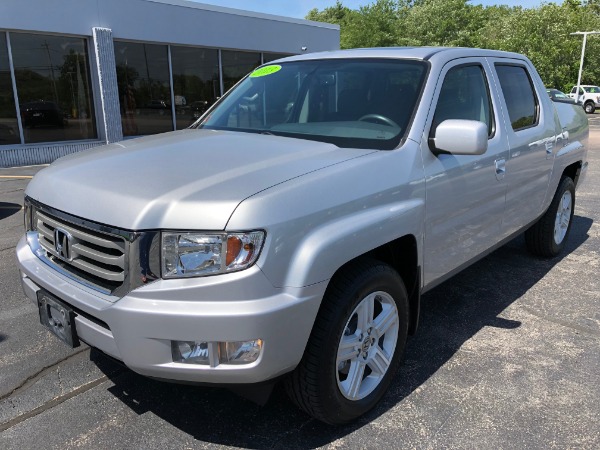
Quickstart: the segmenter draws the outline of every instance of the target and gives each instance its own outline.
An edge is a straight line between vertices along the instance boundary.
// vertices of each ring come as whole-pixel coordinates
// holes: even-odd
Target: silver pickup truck
[[[372,408],[385,393],[400,363],[407,338],[417,327],[421,295],[524,231],[528,249],[544,258],[557,255],[565,244],[573,218],[576,188],[586,176],[588,124],[581,106],[552,102],[529,59],[517,54],[474,49],[394,48],[343,51],[289,57],[256,69],[210,109],[190,129],[127,141],[63,158],[37,174],[26,189],[25,234],[16,250],[25,294],[39,306],[41,322],[68,345],[77,346],[82,341],[119,360],[138,373],[158,379],[235,386],[251,395],[282,379],[292,400],[313,417],[332,424],[349,422]]]

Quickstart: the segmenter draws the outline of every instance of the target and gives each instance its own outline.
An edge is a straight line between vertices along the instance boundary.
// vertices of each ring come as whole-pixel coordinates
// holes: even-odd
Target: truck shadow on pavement
[[[504,329],[508,332],[521,326],[520,322],[498,317],[506,308],[519,299],[565,257],[582,245],[588,238],[588,232],[592,225],[591,218],[575,216],[567,246],[561,258],[541,259],[532,256],[527,252],[523,236],[519,237],[423,296],[420,325],[416,335],[410,338],[407,344],[403,363],[387,394],[375,409],[355,423],[342,427],[331,427],[314,420],[297,409],[286,397],[281,386],[277,387],[267,405],[261,407],[224,389],[178,385],[155,381],[140,376],[127,369],[116,371],[110,360],[98,352],[93,352],[92,357],[115,384],[108,390],[139,415],[150,412],[199,441],[216,444],[259,449],[266,448],[314,448],[328,444],[370,424],[392,408],[402,414],[403,402],[448,362],[465,343],[486,326]]]
[[[0,220],[2,220],[15,214],[21,211],[22,207],[20,204],[3,202],[0,202]]]

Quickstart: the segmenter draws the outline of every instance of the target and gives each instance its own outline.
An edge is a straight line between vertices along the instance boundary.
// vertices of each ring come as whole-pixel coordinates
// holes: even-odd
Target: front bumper
[[[74,308],[78,313],[75,319],[77,334],[81,340],[119,360],[133,370],[145,376],[180,381],[225,384],[256,383],[274,378],[293,369],[300,361],[327,284],[322,283],[304,288],[274,288],[257,266],[241,272],[201,278],[169,280],[159,280],[134,290],[117,301],[72,280],[40,262],[23,237],[16,247],[24,292],[32,301],[37,302],[37,291],[43,288]],[[245,365],[220,364],[215,367],[172,362],[171,341],[244,341],[262,338],[264,345],[258,361]]]

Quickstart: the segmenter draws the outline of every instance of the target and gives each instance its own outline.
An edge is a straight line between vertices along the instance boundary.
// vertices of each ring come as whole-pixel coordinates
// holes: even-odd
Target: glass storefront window
[[[188,127],[215,102],[220,95],[219,67],[218,58],[218,50],[212,49],[172,46],[171,53],[176,118],[176,129],[182,129]]]
[[[9,61],[6,37],[5,32],[0,32],[0,145],[16,144],[20,143],[20,137],[18,127],[12,82],[10,71]]]
[[[226,92],[247,74],[257,67],[261,64],[261,57],[260,53],[247,52],[227,51],[221,51],[224,91]]]
[[[166,45],[146,44],[121,41],[115,41],[114,44],[117,76],[123,132],[123,136],[135,136],[155,134],[173,130],[170,83],[168,59],[168,50]]]
[[[11,47],[25,143],[29,143],[93,139],[97,136],[92,97],[86,40],[82,38],[20,33],[10,33]]]
[[[263,53],[263,62],[266,63],[279,59],[287,57],[293,55],[288,54],[274,53]]]

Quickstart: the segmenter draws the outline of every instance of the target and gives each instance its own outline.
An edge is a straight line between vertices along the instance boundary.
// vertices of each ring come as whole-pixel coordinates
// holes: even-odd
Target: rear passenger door
[[[504,129],[498,121],[499,107],[497,98],[491,94],[489,66],[482,63],[481,58],[463,58],[446,64],[440,75],[433,102],[433,109],[429,116],[422,142],[422,150],[426,187],[426,212],[424,246],[424,285],[435,285],[495,244],[502,236],[502,219],[505,207],[506,183],[504,173],[505,163],[508,156],[508,144]],[[433,137],[438,124],[449,119],[477,120],[488,126],[488,150],[482,155],[468,155],[436,154],[427,139]]]
[[[507,195],[506,200],[506,209],[503,219],[504,234],[508,235],[515,232],[534,221],[544,212],[543,207],[549,184],[553,163],[555,140],[555,128],[554,115],[542,109],[542,99],[546,100],[547,95],[540,82],[535,82],[527,61],[496,58],[490,60],[495,73],[501,105],[503,110],[510,150],[506,164]]]

